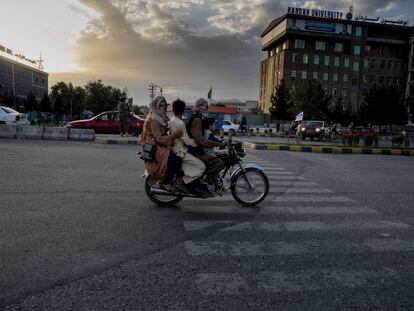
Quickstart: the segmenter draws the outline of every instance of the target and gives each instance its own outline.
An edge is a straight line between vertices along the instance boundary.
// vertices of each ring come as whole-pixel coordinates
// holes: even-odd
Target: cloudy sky
[[[213,86],[213,99],[236,99],[245,100],[258,98],[259,64],[266,56],[260,49],[260,34],[273,19],[285,13],[288,6],[315,8],[347,12],[350,1],[324,0],[300,1],[282,0],[60,0],[0,0],[0,45],[5,45],[28,57],[37,58],[40,52],[45,60],[45,69],[50,73],[49,84],[53,85],[56,81],[71,81],[77,85],[82,85],[88,81],[100,79],[105,83],[128,89],[136,104],[148,104],[147,83],[152,82],[163,87],[167,99],[183,98],[189,102],[201,96],[206,97],[209,87]],[[412,26],[414,21],[414,0],[354,0],[354,13],[408,20]]]

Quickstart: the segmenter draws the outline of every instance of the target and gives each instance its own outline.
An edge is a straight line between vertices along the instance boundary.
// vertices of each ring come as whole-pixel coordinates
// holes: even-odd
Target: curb
[[[105,144],[123,144],[136,145],[140,145],[140,142],[137,140],[132,140],[118,139],[102,138],[96,137],[95,140],[96,143]]]
[[[393,149],[371,148],[340,147],[307,146],[292,145],[276,144],[269,144],[259,143],[243,142],[244,146],[257,150],[276,150],[280,151],[303,152],[321,153],[336,154],[349,154],[384,155],[414,156],[414,149],[407,150],[409,149]]]

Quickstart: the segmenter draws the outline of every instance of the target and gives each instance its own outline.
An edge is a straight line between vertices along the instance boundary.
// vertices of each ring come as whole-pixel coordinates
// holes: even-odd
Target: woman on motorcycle
[[[144,122],[142,137],[142,144],[156,144],[156,150],[154,161],[146,161],[146,169],[149,174],[154,177],[153,183],[160,179],[159,186],[168,191],[172,192],[176,190],[172,183],[174,176],[181,170],[181,158],[176,155],[172,150],[171,147],[175,138],[180,138],[182,134],[181,132],[177,132],[172,135],[168,135],[168,130],[167,126],[168,122],[168,118],[166,114],[167,106],[167,102],[163,96],[157,96],[150,104],[150,111]]]

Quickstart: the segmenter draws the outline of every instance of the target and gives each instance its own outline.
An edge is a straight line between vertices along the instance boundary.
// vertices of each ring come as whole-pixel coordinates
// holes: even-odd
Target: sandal
[[[176,189],[173,185],[167,184],[160,184],[160,188],[169,192],[175,192],[176,190]]]

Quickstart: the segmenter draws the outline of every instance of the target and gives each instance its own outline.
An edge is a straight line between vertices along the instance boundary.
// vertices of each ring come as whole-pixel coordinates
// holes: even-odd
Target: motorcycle
[[[198,198],[205,199],[213,197],[221,197],[229,188],[235,201],[244,206],[255,206],[262,202],[267,197],[269,190],[269,181],[263,169],[258,165],[247,163],[243,163],[242,158],[246,156],[246,153],[242,146],[241,142],[230,142],[225,144],[229,155],[229,159],[226,163],[225,167],[215,182],[215,191],[207,196],[195,191],[188,194],[180,192],[170,192],[161,188],[156,186],[156,181],[154,184],[154,178],[150,175],[146,176],[145,186],[145,191],[149,199],[156,204],[162,206],[174,205],[186,197],[193,198]]]

